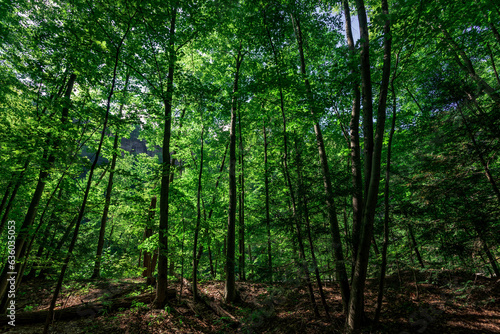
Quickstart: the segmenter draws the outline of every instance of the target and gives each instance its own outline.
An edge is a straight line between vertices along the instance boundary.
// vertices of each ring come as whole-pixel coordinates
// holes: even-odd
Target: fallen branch
[[[219,305],[211,300],[209,297],[198,291],[198,296],[200,301],[202,302],[211,310],[225,321],[227,322],[234,328],[238,327],[240,324],[239,320],[227,311],[225,310]],[[192,287],[191,283],[180,275],[174,273],[174,276],[181,281],[182,281],[185,286],[192,292]],[[227,320],[230,319],[230,321]]]

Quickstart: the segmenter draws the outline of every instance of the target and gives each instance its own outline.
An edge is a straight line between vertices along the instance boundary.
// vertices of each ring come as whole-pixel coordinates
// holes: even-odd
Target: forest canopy
[[[200,281],[223,280],[225,303],[242,302],[237,283],[247,281],[281,285],[297,280],[308,293],[312,315],[329,317],[333,306],[326,298],[322,286],[333,281],[338,288],[345,332],[356,333],[366,326],[365,297],[367,279],[377,280],[374,323],[381,317],[385,277],[406,270],[458,269],[500,278],[500,192],[498,183],[500,172],[500,79],[497,69],[500,53],[500,5],[494,0],[457,1],[393,0],[320,1],[298,0],[172,0],[118,1],[114,0],[28,1],[0,2],[0,224],[1,246],[0,309],[5,313],[10,300],[8,279],[14,277],[16,289],[31,279],[55,281],[45,327],[46,333],[64,280],[142,277],[156,289],[151,308],[162,309],[169,303],[171,282],[187,279],[195,303],[208,302],[197,286]]]

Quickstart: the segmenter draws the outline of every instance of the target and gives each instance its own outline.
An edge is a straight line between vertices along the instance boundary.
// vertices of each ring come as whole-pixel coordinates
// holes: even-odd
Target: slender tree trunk
[[[4,195],[0,204],[0,214],[1,214],[7,201],[7,198],[9,198],[10,191],[14,181],[15,177],[15,175],[9,182],[6,188],[5,189]],[[3,224],[0,229],[0,235],[3,230]]]
[[[47,240],[49,237],[49,228],[51,228],[54,221],[57,221],[56,216],[54,210],[53,210],[47,223],[44,229],[43,236],[39,245],[39,248],[36,255],[36,259],[32,266],[31,270],[26,277],[27,280],[35,278],[36,274],[36,271],[39,266],[39,262],[43,253],[44,248],[47,244]],[[62,189],[62,182],[65,176],[65,172],[53,191],[46,204],[43,212],[40,218],[40,223],[37,230],[42,226],[45,215],[56,192],[58,191],[57,200],[61,200],[63,192]],[[29,250],[31,249],[31,244],[35,241],[36,231],[30,243]],[[28,251],[26,254],[25,259],[27,260],[30,252]]]
[[[4,201],[6,201],[7,197],[9,198],[6,204],[4,214],[3,212],[2,218],[0,222],[0,235],[2,234],[10,212],[18,191],[22,183],[24,174],[28,168],[28,167],[30,161],[31,160],[27,159],[24,165],[22,170],[20,171],[11,193],[8,197],[9,192],[7,188],[3,199],[2,200],[2,209],[4,206]],[[0,214],[1,212],[3,210],[0,210]]]
[[[362,171],[360,148],[359,135],[360,107],[360,102],[361,96],[359,88],[359,80],[354,80],[352,86],[354,98],[353,96],[350,126],[350,144],[351,170],[353,190],[352,200],[353,214],[353,219],[352,238],[351,242],[352,248],[352,260],[354,269],[355,256],[357,253],[360,227],[362,219],[363,201],[363,194]],[[350,11],[348,0],[343,0],[344,13],[345,17],[345,28],[348,45],[351,56],[355,57],[355,50],[354,41],[352,33]],[[351,74],[356,73],[358,69],[352,69]]]
[[[319,123],[315,120],[314,128],[323,177],[325,193],[325,202],[327,209],[333,248],[335,258],[336,274],[339,282],[344,310],[347,310],[347,304],[350,296],[348,278],[346,270],[338,220],[337,217],[330,174],[324,141]],[[315,106],[311,88],[309,81],[306,76],[306,68],[303,49],[303,44],[302,33],[300,27],[300,23],[298,19],[292,15],[292,20],[294,24],[295,33],[297,38],[301,67],[301,73],[304,79],[311,115],[316,116]]]
[[[113,144],[113,149],[112,158],[105,198],[105,202],[102,216],[98,242],[97,246],[95,264],[93,273],[90,279],[95,279],[100,277],[100,273],[101,259],[103,249],[106,226],[108,218],[109,209],[111,201],[111,196],[113,188],[113,181],[118,153],[118,146],[120,139],[120,135],[119,126],[117,126]],[[124,105],[123,102],[120,106],[119,114],[120,118],[121,118]],[[128,85],[129,77],[128,72],[127,74],[124,90],[126,90]]]
[[[24,277],[24,272],[26,268],[31,252],[33,244],[40,229],[44,224],[44,218],[46,213],[49,206],[52,201],[54,193],[57,191],[58,186],[57,185],[52,194],[46,204],[43,212],[30,240],[27,244],[25,254],[21,264],[20,269],[18,273],[18,278],[16,284],[16,291],[22,280],[23,281],[27,279],[27,277]],[[50,224],[50,221],[47,223]]]
[[[490,43],[487,43],[487,47],[489,54],[489,55],[493,70],[494,70],[495,77],[498,85],[500,85],[500,79],[496,66],[495,61],[493,55],[493,53],[489,44]]]
[[[387,252],[389,240],[389,222],[390,224],[389,196],[390,186],[389,188],[390,176],[391,159],[393,136],[395,131],[396,117],[396,98],[394,86],[394,75],[391,81],[392,105],[392,120],[387,149],[385,180],[384,197],[384,237],[382,247],[382,261],[381,265],[377,301],[374,320],[374,326],[377,326],[378,322],[379,322],[383,299],[385,278],[387,265]],[[397,61],[396,63],[396,69],[397,67]]]
[[[193,298],[195,302],[198,300],[197,279],[197,273],[199,260],[199,256],[197,256],[196,252],[198,245],[198,237],[200,229],[201,221],[201,197],[202,185],[203,163],[204,156],[203,153],[204,144],[203,131],[203,126],[202,124],[201,137],[200,164],[199,174],[198,178],[197,199],[197,216],[196,225],[194,233],[193,258],[192,286]],[[200,257],[202,248],[200,246]],[[203,124],[203,119],[201,121]]]
[[[103,251],[105,233],[107,220],[108,220],[108,214],[111,201],[111,197],[113,186],[113,179],[115,171],[117,156],[116,150],[118,149],[119,134],[118,131],[115,135],[113,146],[113,153],[109,175],[108,183],[106,191],[105,202],[102,216],[96,253],[96,255],[93,273],[90,279],[96,279],[100,277],[100,271],[102,251]]]
[[[226,259],[226,278],[224,296],[226,302],[233,302],[237,299],[235,283],[235,241],[236,219],[236,198],[237,194],[236,189],[236,115],[239,71],[243,60],[242,47],[241,42],[240,43],[237,56],[235,57],[236,65],[236,69],[233,86],[233,91],[231,105],[230,143],[229,148],[230,159],[229,160],[229,202],[228,215]]]
[[[143,277],[146,277],[146,285],[154,285],[154,281],[153,274],[158,256],[157,250],[153,254],[150,252],[144,251],[143,262],[143,266],[146,268],[143,272]],[[156,210],[157,200],[156,196],[152,196],[151,200],[148,215],[147,223],[144,235],[144,240],[152,236],[153,232],[154,218]]]
[[[169,205],[170,169],[171,171],[170,156],[171,122],[172,118],[171,113],[172,109],[174,73],[176,58],[174,47],[175,43],[175,27],[178,7],[173,7],[170,25],[169,54],[169,66],[167,80],[167,90],[166,95],[163,99],[164,105],[164,132],[162,152],[162,172],[161,185],[160,208],[159,238],[157,287],[155,300],[153,302],[153,307],[157,309],[163,308],[167,302],[168,258],[168,238],[169,216]]]
[[[316,317],[320,316],[317,305],[315,299],[310,277],[309,269],[308,268],[305,253],[305,247],[304,247],[301,229],[301,225],[302,219],[300,210],[297,210],[297,204],[294,190],[291,181],[290,174],[287,168],[285,166],[285,175],[287,179],[288,188],[290,193],[293,219],[298,246],[299,254],[299,268],[301,276],[303,276],[305,280],[313,311]],[[294,255],[296,252],[296,247],[293,247]],[[301,189],[297,189],[297,193],[301,191]],[[293,246],[297,246],[294,243]]]
[[[497,278],[500,277],[500,271],[495,258],[491,252],[489,248],[483,233],[479,227],[475,225],[475,229],[478,236],[481,242],[484,251],[495,274]]]
[[[244,155],[243,146],[242,131],[241,112],[242,111],[238,110],[238,118],[239,140],[240,173],[240,183],[239,206],[239,270],[239,278],[241,281],[245,281],[245,220],[244,205],[245,207],[245,198],[244,175]]]
[[[327,319],[330,320],[329,308],[327,304],[325,295],[323,289],[317,261],[314,248],[314,245],[311,233],[311,228],[309,218],[308,204],[305,185],[304,184],[301,170],[302,168],[302,161],[300,152],[296,140],[295,141],[297,175],[299,191],[298,192],[301,196],[302,205],[304,212],[308,242],[309,242],[311,256],[315,273],[315,276],[319,291],[321,300]]]
[[[299,267],[306,281],[313,311],[318,318],[319,316],[319,312],[315,300],[310,279],[309,271],[307,267],[304,248],[301,234],[300,225],[300,218],[297,213],[296,204],[295,194],[291,180],[288,165],[288,138],[286,126],[286,120],[283,105],[282,106],[283,133],[284,139],[284,154],[283,165],[285,178],[287,183],[290,195],[293,219],[295,223],[295,227],[298,241],[299,245],[299,254],[300,262]],[[294,246],[293,250],[295,256],[296,250]]]
[[[425,266],[422,259],[413,231],[412,225],[410,224],[409,223],[408,228],[409,234],[413,248],[415,252],[417,259],[421,267],[421,268],[425,268]]]
[[[209,263],[211,275],[212,279],[216,279],[215,278],[216,273],[214,269],[213,258],[211,249],[210,244],[210,240],[209,242],[208,249]]]
[[[265,204],[266,220],[267,242],[268,267],[268,272],[269,282],[272,283],[273,281],[272,252],[271,245],[271,238],[270,215],[269,192],[269,182],[268,157],[267,148],[268,144],[267,139],[267,135],[265,119],[264,120],[263,130],[264,140],[264,166],[265,188]]]

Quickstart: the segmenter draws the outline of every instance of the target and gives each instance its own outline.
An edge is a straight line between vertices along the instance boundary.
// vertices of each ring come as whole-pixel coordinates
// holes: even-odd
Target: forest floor
[[[326,294],[330,308],[331,320],[327,320],[317,293],[316,298],[321,315],[320,319],[314,316],[306,289],[299,284],[289,283],[270,284],[245,282],[237,283],[241,298],[240,302],[230,305],[223,303],[224,282],[216,281],[200,282],[199,287],[206,302],[193,304],[191,292],[184,286],[179,302],[180,282],[171,282],[171,298],[168,306],[161,310],[150,309],[148,305],[154,298],[153,288],[145,286],[143,278],[118,280],[80,281],[66,283],[62,292],[51,333],[93,333],[100,334],[125,333],[129,334],[158,333],[341,333],[344,321],[338,288],[335,284],[327,283]],[[388,277],[380,324],[377,330],[366,329],[366,333],[500,333],[500,279],[492,279],[459,271],[408,271]],[[6,325],[3,315],[0,324],[0,332],[17,333],[41,333],[54,282],[33,281],[22,285],[16,296],[16,327]],[[376,297],[377,282],[369,280],[365,297],[366,311],[369,318],[373,316]]]

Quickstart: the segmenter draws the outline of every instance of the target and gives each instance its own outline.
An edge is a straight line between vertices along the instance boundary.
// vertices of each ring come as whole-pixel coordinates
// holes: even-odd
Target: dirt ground
[[[241,282],[237,284],[241,298],[240,302],[230,305],[223,303],[224,283],[219,281],[199,282],[200,291],[206,298],[206,303],[192,303],[193,296],[185,286],[180,294],[180,282],[172,282],[171,288],[175,288],[176,296],[171,298],[168,306],[161,310],[153,310],[148,305],[154,298],[154,289],[145,285],[143,279],[127,279],[123,280],[80,281],[65,283],[57,309],[68,309],[70,320],[58,320],[57,313],[50,333],[93,333],[100,334],[125,333],[129,334],[158,333],[342,333],[344,320],[339,291],[335,283],[327,283],[325,290],[332,319],[327,320],[316,288],[316,299],[321,315],[320,319],[314,316],[307,290],[298,282],[272,284]],[[423,272],[405,272],[388,278],[380,323],[375,330],[369,324],[366,328],[366,333],[469,333],[500,333],[500,280],[492,279],[457,271],[427,271]],[[0,333],[42,333],[43,322],[28,324],[28,319],[34,320],[36,315],[47,309],[51,295],[53,282],[30,282],[22,285],[16,297],[17,311],[16,327],[1,324]],[[367,318],[373,318],[376,296],[377,282],[368,280],[365,298]],[[119,301],[135,300],[125,307],[113,307]]]

